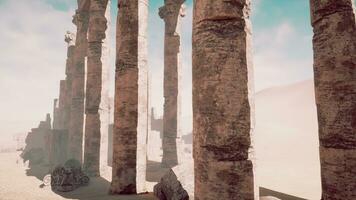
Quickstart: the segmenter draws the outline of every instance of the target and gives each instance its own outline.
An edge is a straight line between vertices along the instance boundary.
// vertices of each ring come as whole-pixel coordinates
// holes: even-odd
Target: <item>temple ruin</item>
[[[66,70],[66,79],[60,81],[59,98],[54,100],[53,121],[51,126],[50,116],[28,135],[29,139],[38,131],[48,139],[41,141],[48,151],[42,157],[53,166],[60,164],[69,159],[76,159],[82,164],[85,172],[92,176],[100,176],[103,171],[112,170],[110,194],[136,194],[153,191],[146,180],[147,166],[147,143],[151,129],[160,129],[161,122],[156,120],[150,106],[147,28],[149,0],[118,0],[116,43],[115,95],[114,99],[114,124],[109,134],[110,112],[108,89],[108,58],[110,54],[108,32],[108,25],[110,21],[110,0],[78,0],[78,6],[72,22],[78,27],[75,34],[68,32],[65,37],[68,47]],[[253,65],[252,60],[251,0],[194,0],[192,45],[193,69],[193,146],[194,170],[194,200],[239,199],[250,200],[258,198],[253,148],[254,107]],[[352,0],[310,0],[313,31],[315,95],[318,113],[322,199],[356,199],[356,133],[356,26],[355,13]],[[164,21],[165,28],[164,41],[164,104],[162,144],[163,155],[161,164],[163,168],[173,168],[180,164],[177,140],[181,136],[179,131],[181,78],[180,59],[180,21],[184,14],[184,0],[165,0],[158,14]],[[169,176],[177,178],[171,170]]]

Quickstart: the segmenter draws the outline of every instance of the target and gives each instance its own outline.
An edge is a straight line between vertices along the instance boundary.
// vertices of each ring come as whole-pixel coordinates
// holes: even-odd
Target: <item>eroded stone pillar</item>
[[[163,132],[162,146],[163,150],[162,165],[169,167],[173,167],[178,164],[177,145],[177,136],[178,98],[178,88],[179,66],[180,38],[180,34],[178,30],[180,25],[180,17],[183,17],[182,6],[185,0],[166,0],[164,6],[159,9],[159,15],[165,22],[165,32],[164,63],[164,99]]]
[[[356,75],[356,29],[355,14],[353,9],[352,0],[310,0],[311,8],[312,24],[314,31],[313,45],[314,51],[314,75],[316,99],[318,115],[320,151],[322,186],[322,200],[337,199],[356,199],[356,183],[355,179],[356,175]]]
[[[242,199],[247,200],[254,199],[254,182],[253,165],[249,157],[249,150],[251,146],[250,136],[252,128],[251,120],[252,90],[253,81],[249,75],[252,71],[251,56],[251,28],[249,20],[250,10],[250,0],[238,0],[234,1],[218,0],[196,0],[194,7],[193,30],[193,126],[195,174],[195,199],[200,200],[233,199]]]
[[[74,17],[73,22],[77,27],[76,43],[75,44],[76,48],[74,62],[75,66],[73,75],[72,94],[72,99],[70,120],[69,137],[69,159],[75,159],[82,163],[83,151],[83,134],[84,112],[85,85],[85,70],[87,50],[87,37],[89,18],[89,0],[78,0],[78,8]]]
[[[118,5],[119,9],[118,13],[117,28],[116,74],[115,97],[114,131],[113,136],[113,159],[112,180],[110,192],[114,194],[131,194],[145,192],[146,156],[147,122],[148,122],[147,115],[148,94],[147,81],[148,77],[147,68],[147,32],[148,0],[119,0]]]
[[[67,51],[66,70],[66,79],[60,82],[60,89],[59,106],[62,111],[63,109],[63,113],[60,119],[60,128],[64,130],[69,130],[70,124],[71,113],[72,95],[72,88],[74,76],[75,68],[75,49],[76,51],[75,44],[75,34],[72,33],[68,31],[67,32],[65,36],[65,41],[68,45]]]
[[[100,176],[100,152],[101,130],[101,119],[99,110],[102,98],[102,75],[103,71],[102,52],[102,43],[106,36],[107,22],[105,15],[107,6],[108,0],[90,0],[89,19],[88,42],[87,76],[86,83],[86,103],[85,112],[86,116],[85,127],[85,136],[84,159],[84,170],[91,176]]]

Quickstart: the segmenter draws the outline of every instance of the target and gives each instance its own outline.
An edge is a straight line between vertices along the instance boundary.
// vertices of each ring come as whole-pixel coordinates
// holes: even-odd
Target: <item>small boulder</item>
[[[158,184],[154,186],[154,192],[155,196],[161,200],[189,200],[189,196],[187,192],[182,186],[173,170],[171,168],[161,179],[161,180]]]

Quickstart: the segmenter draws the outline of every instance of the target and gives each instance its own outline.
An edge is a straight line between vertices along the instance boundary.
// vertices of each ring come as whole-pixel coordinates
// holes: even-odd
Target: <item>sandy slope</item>
[[[320,176],[318,146],[318,139],[317,116],[314,97],[313,82],[310,80],[291,85],[264,90],[256,95],[256,114],[255,145],[257,157],[257,172],[258,184],[263,187],[289,194],[309,199],[320,199]]]

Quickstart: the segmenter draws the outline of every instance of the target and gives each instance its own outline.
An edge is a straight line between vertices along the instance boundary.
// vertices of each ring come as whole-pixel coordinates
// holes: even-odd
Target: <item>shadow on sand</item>
[[[289,195],[279,192],[271,190],[266,188],[261,187],[259,188],[260,196],[271,196],[284,200],[307,200],[305,199]]]
[[[52,191],[59,195],[67,199],[89,200],[99,200],[97,199],[104,200],[152,200],[156,199],[152,194],[132,195],[111,195],[109,194],[110,182],[109,182],[105,179],[101,177],[96,177],[98,178],[91,178],[90,182],[88,186],[79,187],[79,188],[73,191],[69,192],[64,192]]]
[[[35,177],[39,180],[42,181],[44,177],[48,174],[50,174],[49,169],[49,167],[41,164],[36,164],[38,165],[32,165],[28,168],[30,169],[26,169],[26,174],[27,176],[31,176]]]
[[[109,195],[110,182],[105,179],[101,177],[97,177],[95,178],[91,178],[88,186],[80,187],[73,191],[69,192],[64,192],[52,191],[58,195],[66,199],[89,200],[99,200],[97,199],[104,200],[153,200],[157,199],[152,194],[132,195]],[[28,169],[26,171],[26,175],[35,177],[42,182],[44,177],[49,173],[49,167],[44,165],[38,164],[40,165],[33,165]],[[40,188],[45,187],[43,184],[39,185]],[[51,186],[46,186],[47,188]]]
[[[90,178],[90,185],[81,187],[73,191],[69,192],[64,192],[52,191],[66,199],[91,200],[98,200],[96,199],[105,200],[151,200],[156,199],[152,194],[134,195],[109,195],[110,182],[105,179],[101,177]],[[169,169],[162,167],[161,162],[149,161],[147,163],[147,175],[146,180],[152,182],[159,182],[161,178]],[[26,175],[35,177],[39,180],[42,181],[45,176],[49,173],[49,167],[42,164],[33,165],[28,169],[26,171]],[[289,195],[262,187],[259,187],[260,196],[271,196],[276,197],[283,200],[305,200],[305,199]],[[38,186],[41,187],[42,185]]]

